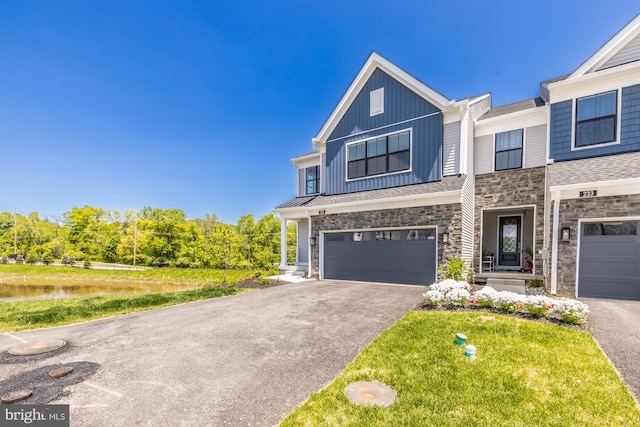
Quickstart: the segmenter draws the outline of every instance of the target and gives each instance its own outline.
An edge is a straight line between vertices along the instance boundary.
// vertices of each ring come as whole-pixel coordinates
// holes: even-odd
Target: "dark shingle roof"
[[[618,154],[610,156],[604,156],[577,160],[556,162],[549,166],[549,184],[552,186],[578,184],[623,179],[640,178],[640,152],[632,152],[630,153]]]
[[[275,208],[278,209],[292,208],[304,206],[318,196],[314,195],[311,195],[313,196],[307,196],[297,197],[282,204]]]
[[[452,176],[450,177],[445,177],[440,181],[389,188],[333,195],[323,195],[295,198],[277,207],[276,209],[294,208],[303,206],[308,207],[319,207],[354,202],[363,202],[390,199],[418,195],[423,195],[461,190],[466,178],[465,176]]]
[[[482,120],[500,116],[516,112],[540,107],[545,105],[545,101],[541,97],[537,97],[498,107],[493,108],[488,111],[479,118],[479,120]]]
[[[570,74],[566,74],[566,75],[550,79],[546,80],[541,83],[545,84],[549,84],[564,80],[568,78]]]

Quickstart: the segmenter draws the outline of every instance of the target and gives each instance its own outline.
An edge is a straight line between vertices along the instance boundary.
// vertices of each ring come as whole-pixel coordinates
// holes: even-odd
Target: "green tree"
[[[240,250],[240,241],[235,229],[232,225],[222,223],[217,225],[211,234],[208,243],[210,252],[212,255],[214,267],[224,269],[224,283],[227,283],[227,270],[237,266],[241,256]]]
[[[187,231],[186,216],[182,210],[174,209],[165,209],[146,207],[140,212],[140,218],[138,222],[138,240],[140,252],[150,258],[152,262],[175,261],[189,235]]]
[[[253,266],[262,269],[270,269],[279,262],[280,256],[280,222],[273,214],[267,214],[259,219],[255,226],[254,231],[255,236],[253,240],[252,249],[252,254]]]

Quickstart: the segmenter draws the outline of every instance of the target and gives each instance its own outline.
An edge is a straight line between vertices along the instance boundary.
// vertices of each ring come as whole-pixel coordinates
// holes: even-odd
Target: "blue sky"
[[[37,212],[45,216],[59,215],[75,207],[89,205],[111,210],[140,209],[145,206],[182,209],[191,219],[213,213],[233,224],[243,214],[263,215],[295,195],[295,171],[289,159],[312,150],[310,143],[373,50],[452,100],[492,92],[494,107],[537,96],[540,81],[573,71],[640,11],[640,5],[628,0],[496,1],[304,1],[74,1],[0,0],[0,211]]]

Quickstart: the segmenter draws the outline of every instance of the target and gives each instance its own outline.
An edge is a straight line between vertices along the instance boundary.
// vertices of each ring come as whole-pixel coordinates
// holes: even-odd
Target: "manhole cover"
[[[13,355],[18,356],[22,356],[35,355],[44,353],[54,351],[66,345],[66,342],[62,340],[53,340],[44,342],[31,344],[27,344],[12,348],[8,352]]]
[[[1,399],[2,404],[10,404],[18,402],[26,399],[30,397],[33,391],[29,390],[17,390],[12,392],[11,392],[2,396]]]
[[[56,379],[61,378],[73,372],[73,367],[62,367],[53,370],[49,372],[49,377],[52,379]]]
[[[352,383],[346,387],[345,392],[350,401],[356,404],[362,404],[374,406],[382,406],[387,407],[394,403],[396,399],[396,392],[390,387],[382,383],[376,381],[372,382],[366,382],[364,381]]]

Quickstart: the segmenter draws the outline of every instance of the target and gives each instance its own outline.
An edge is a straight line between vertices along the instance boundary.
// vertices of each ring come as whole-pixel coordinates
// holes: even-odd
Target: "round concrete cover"
[[[44,342],[32,344],[27,344],[12,348],[8,352],[13,355],[22,356],[35,355],[53,351],[58,349],[66,345],[66,342],[62,340],[52,340]]]
[[[60,367],[49,372],[49,377],[52,379],[56,379],[61,378],[73,372],[73,367]]]
[[[349,384],[345,389],[345,393],[351,402],[358,404],[363,404],[373,406],[382,406],[387,407],[394,403],[397,396],[395,391],[390,387],[382,383],[376,381],[372,382],[367,382],[363,381]]]
[[[6,394],[1,397],[2,404],[10,404],[18,402],[26,399],[30,397],[33,391],[30,390],[17,390]]]

